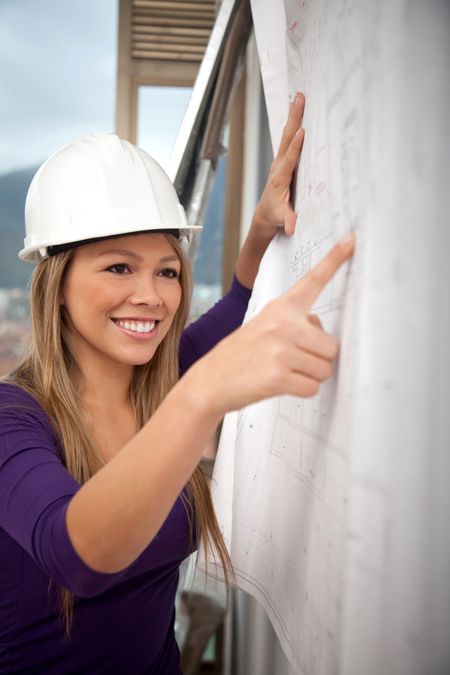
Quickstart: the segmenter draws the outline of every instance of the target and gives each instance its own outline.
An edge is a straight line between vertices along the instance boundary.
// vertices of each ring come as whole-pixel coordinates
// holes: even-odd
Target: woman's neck
[[[133,370],[112,369],[86,368],[82,375],[80,391],[87,423],[94,439],[97,450],[104,461],[107,462],[118,453],[137,431],[137,423],[135,411],[129,398],[129,389]]]
[[[126,366],[117,368],[108,368],[101,364],[94,365],[92,363],[80,368],[81,372],[80,393],[82,399],[88,409],[100,410],[104,412],[112,413],[130,405],[129,396],[129,391],[133,373],[133,367]]]

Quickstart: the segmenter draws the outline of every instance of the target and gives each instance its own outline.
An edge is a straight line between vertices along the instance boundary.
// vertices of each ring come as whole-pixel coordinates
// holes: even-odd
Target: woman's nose
[[[136,283],[129,301],[133,304],[144,304],[150,306],[162,306],[163,302],[162,298],[158,290],[158,286],[153,276],[143,276],[136,279]]]

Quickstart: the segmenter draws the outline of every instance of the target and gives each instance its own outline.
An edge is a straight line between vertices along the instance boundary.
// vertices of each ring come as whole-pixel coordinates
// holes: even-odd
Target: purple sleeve
[[[83,562],[75,550],[68,536],[65,517],[69,502],[80,486],[65,468],[58,455],[56,439],[45,414],[31,396],[17,387],[3,383],[0,386],[0,526],[25,549],[39,567],[51,578],[77,595],[87,597],[97,595],[113,585],[126,570],[112,574],[96,572]]]
[[[207,312],[196,321],[190,324],[184,331],[181,338],[179,356],[180,372],[184,373],[196,360],[200,358],[216,345],[219,341],[241,325],[244,318],[252,291],[244,286],[234,276],[230,291]]]

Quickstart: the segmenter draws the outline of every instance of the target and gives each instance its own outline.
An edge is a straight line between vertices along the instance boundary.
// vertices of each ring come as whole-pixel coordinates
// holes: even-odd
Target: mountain
[[[25,227],[24,222],[24,208],[27,191],[32,178],[38,167],[36,166],[0,175],[0,288],[22,288],[27,285],[33,265],[20,261],[17,256],[19,250],[23,249],[23,243]],[[214,187],[212,191],[206,214],[200,249],[197,258],[195,266],[195,277],[197,282],[203,284],[215,284],[219,282],[218,276],[221,272],[222,229],[223,225],[226,161],[223,157],[219,163]]]
[[[25,287],[29,279],[33,266],[22,262],[17,257],[18,251],[23,248],[24,232],[24,204],[29,185],[37,167],[30,167],[0,176],[0,288]]]

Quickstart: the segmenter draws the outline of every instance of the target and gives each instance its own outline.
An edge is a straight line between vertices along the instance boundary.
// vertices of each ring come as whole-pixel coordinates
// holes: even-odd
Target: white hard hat
[[[157,162],[143,150],[120,138],[116,134],[95,133],[65,146],[53,155],[39,168],[32,181],[27,196],[25,210],[26,235],[23,249],[18,253],[21,259],[27,261],[38,261],[59,250],[91,240],[153,230],[170,230],[180,236],[202,228],[198,226],[189,227],[184,210],[169,178]]]

